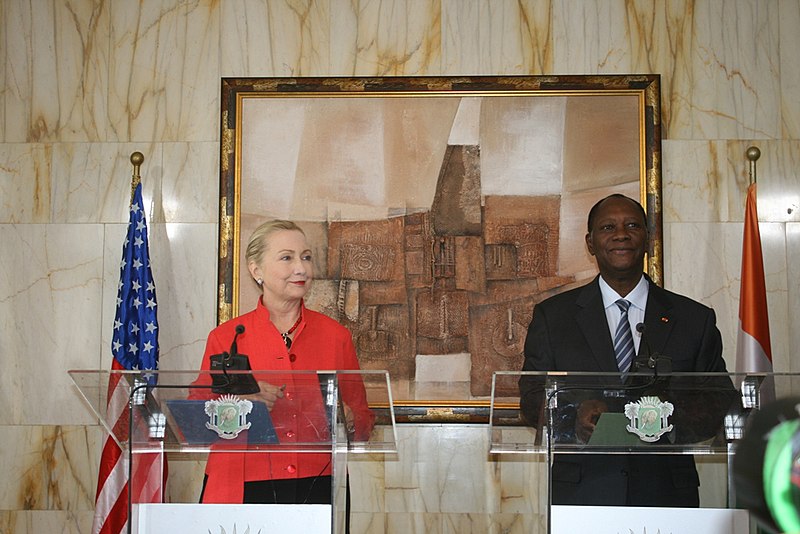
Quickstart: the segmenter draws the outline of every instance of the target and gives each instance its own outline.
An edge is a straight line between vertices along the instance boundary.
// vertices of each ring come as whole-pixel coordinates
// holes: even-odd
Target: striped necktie
[[[628,310],[630,306],[630,302],[624,299],[618,299],[615,304],[620,308],[621,316],[615,335],[614,342],[614,350],[618,367],[621,373],[626,373],[630,368],[633,360],[634,352],[634,345],[632,333],[628,317]]]

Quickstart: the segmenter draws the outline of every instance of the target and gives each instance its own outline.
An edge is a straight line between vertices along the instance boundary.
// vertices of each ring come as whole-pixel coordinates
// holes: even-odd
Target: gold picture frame
[[[258,294],[241,259],[250,231],[269,218],[293,219],[304,228],[314,249],[316,282],[306,304],[339,320],[352,331],[363,367],[389,369],[397,405],[484,405],[493,371],[521,369],[525,329],[535,302],[594,277],[593,264],[583,244],[586,213],[595,200],[615,191],[638,197],[646,208],[650,245],[644,268],[655,282],[662,285],[660,79],[659,75],[578,75],[360,78],[222,78],[221,115],[218,323],[253,308]]]

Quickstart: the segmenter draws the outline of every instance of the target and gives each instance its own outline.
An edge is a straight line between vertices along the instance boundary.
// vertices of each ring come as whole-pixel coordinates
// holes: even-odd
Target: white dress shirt
[[[624,299],[630,302],[630,306],[628,312],[628,318],[633,336],[636,354],[639,355],[639,347],[642,335],[637,329],[636,326],[644,321],[645,311],[649,290],[649,283],[643,274],[639,282],[629,294],[625,296],[621,296],[605,282],[601,275],[599,279],[599,283],[609,329],[612,340],[613,340],[621,315],[620,309],[616,304],[617,300]]]

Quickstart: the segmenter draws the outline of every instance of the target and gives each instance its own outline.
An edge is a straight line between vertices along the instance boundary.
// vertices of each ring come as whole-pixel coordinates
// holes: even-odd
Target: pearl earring
[[[263,283],[263,279],[262,278],[258,278],[257,280],[256,278],[256,282],[260,287]]]

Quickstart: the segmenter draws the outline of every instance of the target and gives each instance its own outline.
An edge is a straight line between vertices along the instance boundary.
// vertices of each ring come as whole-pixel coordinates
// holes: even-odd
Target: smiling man
[[[721,338],[712,309],[688,298],[666,290],[653,283],[643,272],[644,257],[649,245],[645,211],[639,203],[625,195],[613,194],[597,202],[589,212],[585,242],[598,265],[599,275],[587,285],[550,297],[535,306],[524,347],[524,371],[629,372],[638,354],[642,332],[646,332],[646,352],[670,357],[673,372],[725,372]],[[592,455],[557,455],[552,468],[552,504],[660,506],[699,506],[699,480],[692,456]],[[588,441],[600,413],[609,410],[603,401],[588,399],[576,406],[575,438],[578,443]],[[541,384],[520,380],[521,411],[531,424],[537,424],[542,397]]]

